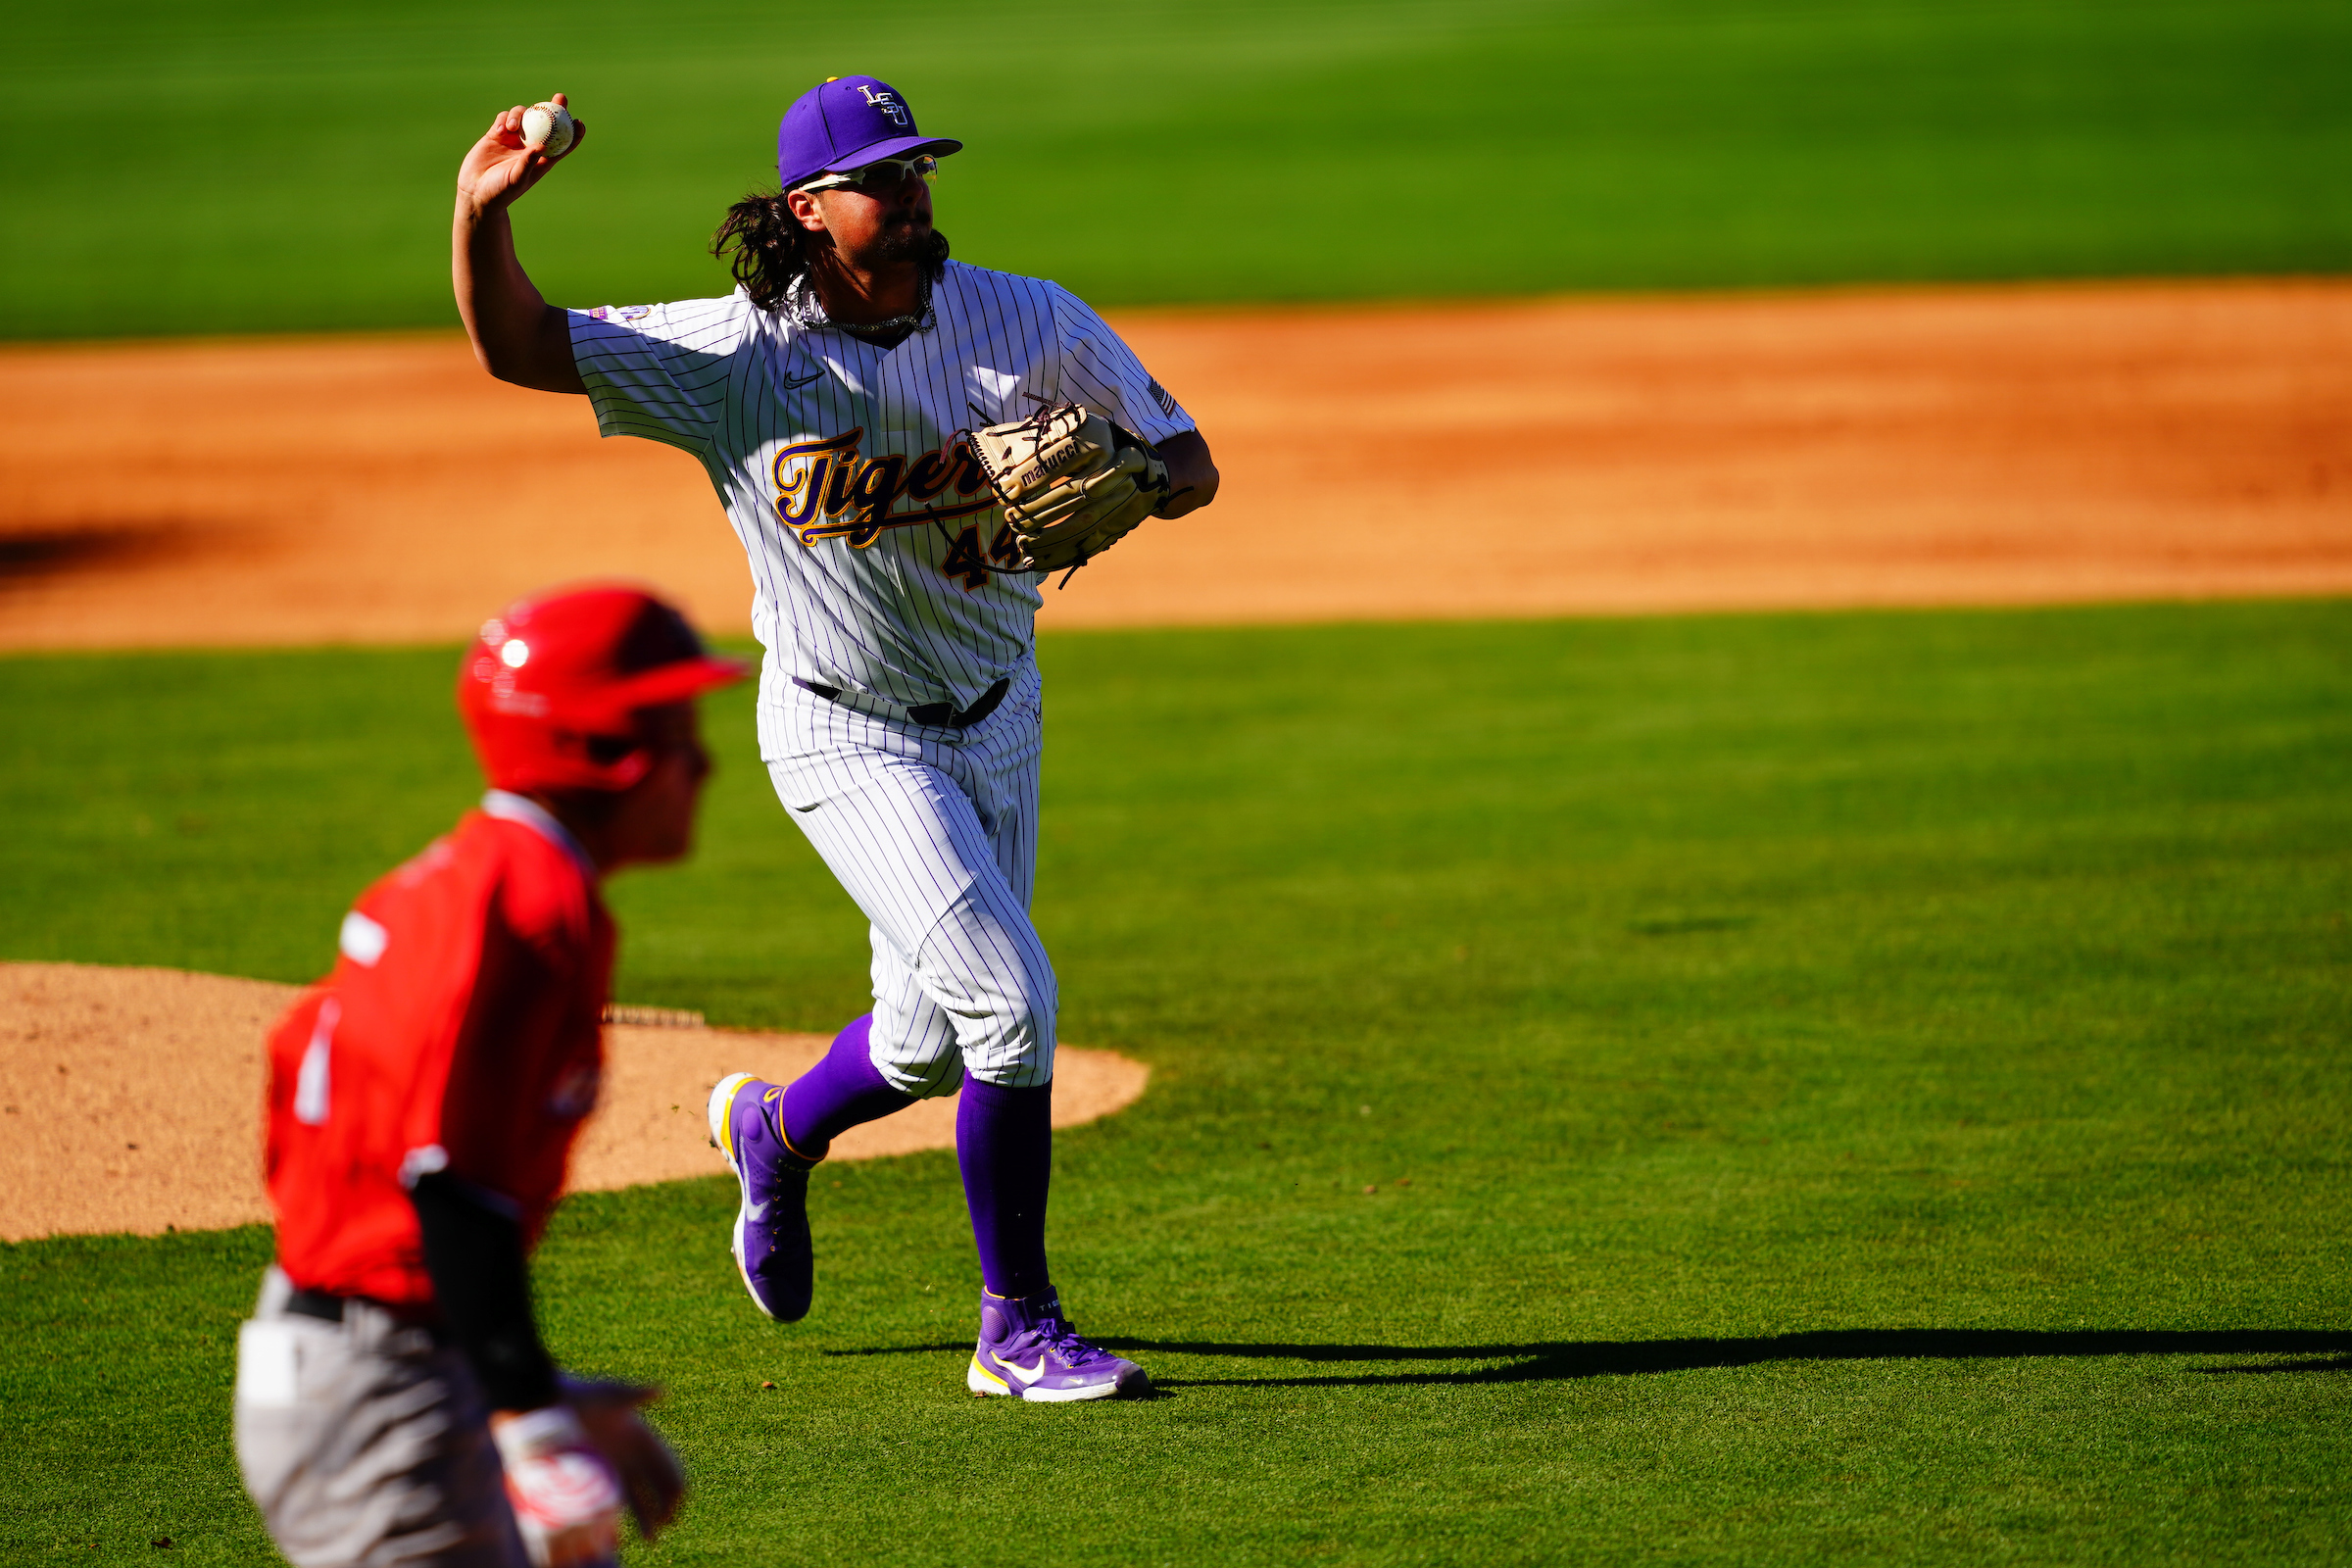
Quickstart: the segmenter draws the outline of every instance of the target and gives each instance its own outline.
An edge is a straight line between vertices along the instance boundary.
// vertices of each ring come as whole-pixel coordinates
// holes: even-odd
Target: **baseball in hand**
[[[574,137],[574,122],[566,108],[551,102],[539,102],[524,111],[522,128],[525,144],[538,143],[549,158],[561,157],[570,146]]]

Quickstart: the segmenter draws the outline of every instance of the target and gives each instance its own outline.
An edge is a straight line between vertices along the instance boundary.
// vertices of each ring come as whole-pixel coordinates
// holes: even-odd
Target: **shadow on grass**
[[[2352,1331],[2257,1330],[2226,1331],[1865,1329],[1817,1331],[1751,1338],[1423,1347],[1369,1345],[1264,1344],[1103,1338],[1097,1343],[1115,1350],[1327,1364],[1459,1361],[1507,1363],[1470,1368],[1210,1378],[1152,1375],[1155,1388],[1321,1387],[1496,1384],[1734,1368],[1770,1362],[1902,1359],[1968,1359],[2148,1355],[2304,1355],[2311,1360],[2197,1370],[2217,1373],[2352,1370]],[[968,1344],[893,1347],[825,1351],[829,1355],[968,1352]]]
[[[2248,1365],[2197,1368],[2208,1375],[2261,1374],[2330,1371],[2352,1371],[2352,1353],[2285,1362],[2270,1362]]]

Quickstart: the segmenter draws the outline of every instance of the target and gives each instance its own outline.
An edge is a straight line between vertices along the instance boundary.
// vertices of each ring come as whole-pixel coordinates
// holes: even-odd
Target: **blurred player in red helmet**
[[[526,1259],[563,1189],[571,1143],[597,1099],[614,929],[598,890],[612,869],[683,857],[709,764],[693,699],[743,674],[739,662],[711,657],[677,611],[635,587],[592,586],[520,601],[485,624],[459,669],[458,704],[492,789],[451,832],[368,889],[342,920],[337,965],[271,1033],[266,1171],[277,1221],[277,1255],[240,1341],[235,1415],[239,1465],[277,1544],[298,1568],[387,1563],[516,1567],[612,1562],[624,1502],[649,1538],[672,1517],[684,1488],[675,1458],[635,1413],[652,1390],[564,1379],[541,1345],[530,1306]]]

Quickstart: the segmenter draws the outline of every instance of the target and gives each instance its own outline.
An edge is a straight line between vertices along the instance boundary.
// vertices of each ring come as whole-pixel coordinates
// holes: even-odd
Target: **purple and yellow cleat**
[[[1062,1317],[1056,1292],[1050,1286],[1043,1294],[1025,1298],[1004,1298],[982,1292],[980,1338],[967,1374],[967,1389],[978,1396],[1009,1396],[1036,1402],[1065,1402],[1109,1397],[1141,1397],[1151,1391],[1144,1369],[1087,1341]]]
[[[708,1101],[710,1136],[739,1181],[741,1200],[733,1231],[733,1254],[746,1287],[758,1307],[774,1321],[795,1322],[807,1315],[812,1296],[812,1247],[807,1213],[808,1179],[812,1163],[792,1153],[779,1130],[778,1109],[783,1088],[743,1072],[721,1079]]]

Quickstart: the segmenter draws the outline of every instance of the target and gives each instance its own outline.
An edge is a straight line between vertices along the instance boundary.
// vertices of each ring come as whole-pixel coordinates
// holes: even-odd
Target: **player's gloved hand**
[[[589,1437],[614,1468],[640,1534],[650,1543],[674,1519],[686,1491],[686,1478],[676,1455],[663,1439],[642,1419],[638,1408],[660,1396],[659,1389],[633,1384],[586,1381],[564,1375],[559,1379],[564,1399],[577,1412]]]
[[[1103,416],[1075,404],[1042,407],[1034,416],[974,431],[972,447],[1013,538],[1012,570],[1047,572],[1074,568],[1108,549],[1168,500],[1171,486],[1166,464],[1152,447]]]
[[[565,1402],[534,1410],[493,1415],[490,1430],[504,1466],[508,1493],[524,1544],[536,1568],[601,1568],[616,1562],[621,1487],[613,1466],[591,1439],[580,1414]]]

